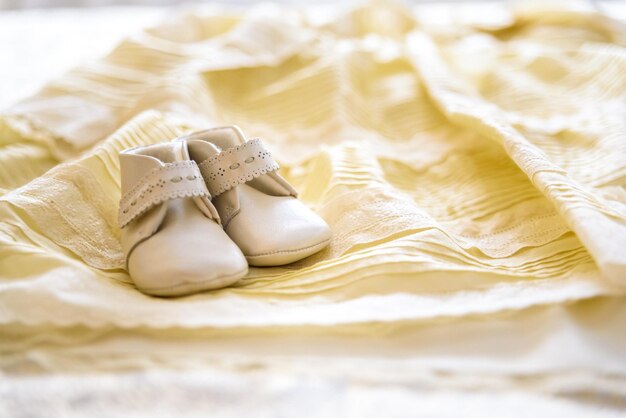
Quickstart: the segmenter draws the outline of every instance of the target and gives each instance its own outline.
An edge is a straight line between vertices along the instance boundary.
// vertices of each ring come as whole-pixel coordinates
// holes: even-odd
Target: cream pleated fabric
[[[532,316],[552,307],[605,295],[616,315],[622,315],[626,274],[626,37],[622,25],[590,9],[543,6],[508,8],[494,5],[408,8],[393,3],[375,2],[347,9],[285,9],[266,7],[244,12],[188,12],[125,40],[105,57],[52,81],[38,94],[9,108],[0,118],[0,349],[6,354],[1,366],[14,371],[33,367],[68,369],[80,363],[89,368],[131,368],[153,363],[170,365],[185,356],[195,364],[209,344],[214,359],[216,340],[229,352],[236,352],[238,341],[250,350],[257,336],[271,346],[273,338],[303,338],[294,347],[336,346],[351,333],[367,340],[393,330],[382,351],[391,356],[397,347],[422,347],[423,353],[492,341],[484,350],[508,351],[533,345],[528,331],[542,327]],[[128,147],[170,140],[190,130],[235,123],[252,137],[262,137],[282,165],[281,173],[299,190],[301,199],[329,222],[334,234],[329,249],[295,264],[273,268],[251,268],[248,276],[234,287],[177,299],[152,298],[136,291],[125,270],[116,218],[121,185],[117,152]],[[475,318],[490,319],[521,334],[508,345],[497,345]],[[626,373],[626,367],[613,352],[597,370]],[[146,356],[158,342],[165,350],[148,360]],[[433,338],[415,337],[417,324]],[[451,334],[435,336],[441,322]],[[576,305],[584,313],[602,308]],[[186,341],[185,348],[171,348],[176,341]],[[538,365],[528,360],[529,371]]]

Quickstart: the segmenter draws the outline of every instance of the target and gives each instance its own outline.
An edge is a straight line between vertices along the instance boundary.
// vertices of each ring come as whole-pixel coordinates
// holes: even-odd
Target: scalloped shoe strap
[[[203,179],[200,170],[194,161],[184,161],[180,162],[167,163],[152,170],[140,180],[136,184],[131,190],[123,195],[121,199],[118,219],[120,228],[124,227],[151,208],[165,201],[180,198],[196,196],[202,196],[211,197]]]
[[[240,184],[243,184],[270,172],[278,170],[279,166],[272,157],[270,152],[265,149],[260,139],[257,138],[223,151],[216,155],[210,157],[198,165],[206,183],[208,189],[213,197],[216,197],[228,190]]]

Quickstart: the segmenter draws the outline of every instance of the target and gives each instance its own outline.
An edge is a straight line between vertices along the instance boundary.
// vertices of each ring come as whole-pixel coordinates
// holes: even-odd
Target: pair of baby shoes
[[[176,296],[231,285],[247,274],[248,266],[274,266],[290,263],[317,252],[328,244],[331,234],[329,226],[297,199],[297,193],[289,183],[277,173],[279,167],[259,139],[247,141],[238,126],[228,126],[196,132],[169,142],[128,149],[120,153],[122,195],[119,212],[119,223],[122,230],[121,241],[129,273],[138,289],[147,294],[158,296]]]

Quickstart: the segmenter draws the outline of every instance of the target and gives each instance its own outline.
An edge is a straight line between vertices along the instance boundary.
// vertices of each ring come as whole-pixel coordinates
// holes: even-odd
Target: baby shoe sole
[[[247,267],[246,269],[229,276],[225,276],[206,282],[183,283],[172,286],[160,288],[146,288],[137,286],[137,289],[146,294],[153,296],[167,297],[176,296],[182,296],[203,291],[223,288],[231,285],[235,283],[245,276],[248,272]]]

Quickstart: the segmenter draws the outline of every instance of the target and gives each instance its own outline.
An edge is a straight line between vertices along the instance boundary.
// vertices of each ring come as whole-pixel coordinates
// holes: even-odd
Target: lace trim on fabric
[[[279,166],[273,159],[270,152],[264,147],[260,139],[257,138],[252,140],[228,149],[216,155],[211,157],[199,164],[199,168],[206,183],[208,189],[213,197],[217,196],[238,185],[245,183],[270,172],[278,170]]]
[[[119,218],[119,225],[121,229],[152,207],[165,201],[180,198],[196,196],[211,196],[203,180],[199,169],[195,162],[190,161],[167,163],[153,170],[141,179],[133,189],[125,194],[120,201]]]

